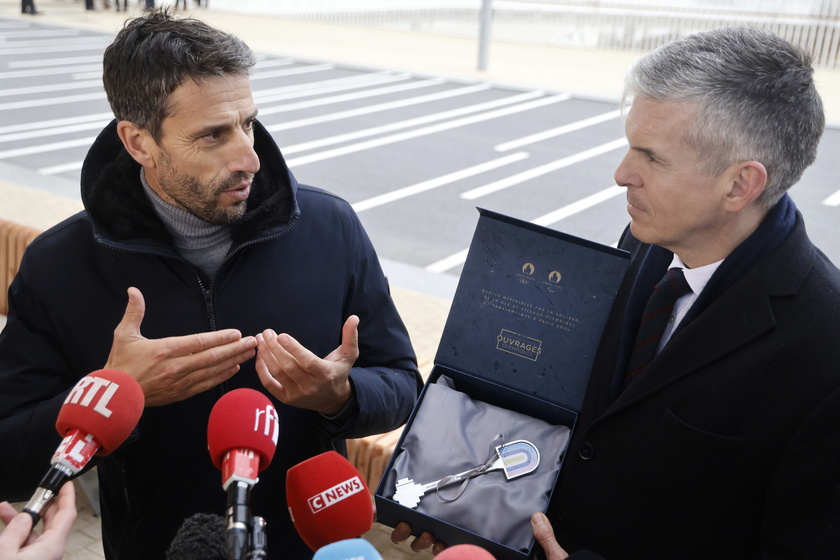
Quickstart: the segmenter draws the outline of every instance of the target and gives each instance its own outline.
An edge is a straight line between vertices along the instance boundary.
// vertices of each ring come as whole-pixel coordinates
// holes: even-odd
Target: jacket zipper
[[[199,285],[200,290],[204,301],[205,309],[205,313],[209,323],[209,331],[216,331],[217,329],[216,319],[214,307],[213,291],[212,282],[210,287],[208,288],[197,269],[193,266],[193,270]]]
[[[210,326],[213,331],[217,330],[216,319],[213,299],[215,279],[218,275],[222,267],[236,254],[245,248],[256,244],[272,240],[284,236],[297,222],[297,216],[294,216],[287,227],[280,232],[273,235],[250,240],[237,246],[231,251],[221,260],[216,269],[216,275],[212,281],[209,289],[205,284],[198,271],[194,268],[195,273],[204,299],[205,307]]]
[[[209,288],[205,284],[205,283],[197,269],[193,266],[193,270],[199,285],[204,300],[205,308],[205,312],[209,322],[211,331],[217,331],[217,324],[215,312],[214,297],[214,287],[216,279],[223,265],[227,262],[236,254],[245,248],[252,245],[281,237],[287,233],[297,222],[297,217],[295,217],[286,229],[274,235],[253,240],[240,244],[227,254],[218,265],[216,269],[216,274],[213,279]],[[220,384],[218,387],[222,395],[228,391],[228,382],[226,381]]]

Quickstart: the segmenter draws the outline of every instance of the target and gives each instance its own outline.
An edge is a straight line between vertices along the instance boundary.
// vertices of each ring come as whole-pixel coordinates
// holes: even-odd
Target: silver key
[[[533,444],[524,440],[518,440],[496,448],[495,460],[487,466],[483,465],[455,475],[448,476],[434,482],[419,484],[408,478],[399,479],[396,484],[396,489],[393,499],[405,507],[412,508],[417,507],[423,495],[430,491],[449,486],[494,470],[504,470],[507,479],[509,480],[531,472],[536,469],[539,463],[539,452]]]
[[[430,491],[445,487],[480,474],[493,470],[504,469],[504,464],[503,460],[500,456],[489,468],[481,472],[477,472],[473,469],[432,482],[425,484],[421,484],[415,483],[411,478],[404,478],[397,481],[396,486],[396,491],[393,497],[397,502],[406,507],[415,508],[423,495]]]

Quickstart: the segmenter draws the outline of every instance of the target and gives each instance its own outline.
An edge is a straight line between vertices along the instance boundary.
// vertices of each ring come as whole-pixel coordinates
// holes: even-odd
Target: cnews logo
[[[317,513],[357,493],[363,490],[364,486],[361,480],[358,476],[354,477],[338,484],[308,499],[308,503],[312,512]]]

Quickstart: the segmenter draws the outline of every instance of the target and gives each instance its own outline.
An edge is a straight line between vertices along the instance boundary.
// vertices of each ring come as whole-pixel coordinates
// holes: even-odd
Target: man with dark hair
[[[330,449],[344,450],[344,439],[393,430],[407,419],[422,383],[407,333],[395,308],[373,247],[348,202],[320,189],[297,183],[268,132],[259,124],[248,78],[256,57],[242,41],[195,19],[176,19],[162,10],[128,21],[104,54],[104,85],[116,118],[103,130],[88,153],[82,172],[83,212],[52,228],[29,246],[10,290],[8,323],[0,338],[0,447],[16,459],[0,465],[0,499],[28,500],[60,440],[54,420],[70,388],[81,377],[104,366],[134,375],[144,392],[146,408],[138,425],[125,444],[98,463],[105,556],[113,560],[162,558],[183,520],[197,512],[225,512],[226,496],[207,449],[207,420],[219,396],[238,387],[270,392],[279,418],[279,449],[251,494],[251,511],[265,519],[270,558],[307,558],[313,554],[295,532],[285,502],[285,475],[288,468]]]
[[[840,272],[808,239],[803,218],[786,192],[814,160],[825,121],[808,54],[766,30],[735,26],[698,34],[668,44],[641,59],[628,74],[625,97],[628,152],[614,174],[617,184],[625,186],[631,223],[618,245],[632,253],[631,262],[603,334],[584,401],[548,513],[532,516],[533,531],[550,559],[574,558],[641,559],[840,559]],[[429,546],[433,538],[426,533],[413,547]],[[408,537],[404,525],[392,537],[398,541]]]

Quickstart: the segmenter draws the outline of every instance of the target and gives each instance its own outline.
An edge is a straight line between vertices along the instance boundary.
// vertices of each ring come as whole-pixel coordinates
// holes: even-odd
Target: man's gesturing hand
[[[128,303],[124,316],[114,332],[114,340],[105,368],[113,368],[127,372],[136,378],[144,392],[146,406],[157,406],[179,401],[211,388],[228,379],[239,371],[239,364],[255,356],[256,337],[243,337],[239,331],[232,329],[159,339],[148,339],[142,336],[140,328],[145,312],[145,302],[141,292],[133,287],[128,290]]]
[[[349,380],[349,373],[359,354],[358,341],[358,317],[352,314],[342,327],[342,344],[322,360],[288,334],[278,334],[269,328],[257,336],[259,342],[256,369],[265,388],[283,403],[329,415],[338,414],[352,397],[352,389]]]

